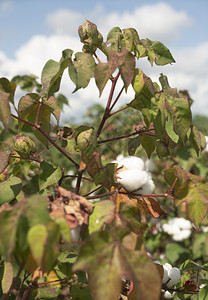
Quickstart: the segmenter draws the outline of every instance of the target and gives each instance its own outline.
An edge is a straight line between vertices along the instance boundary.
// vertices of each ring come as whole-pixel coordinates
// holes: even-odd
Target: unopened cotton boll
[[[179,269],[175,267],[173,267],[168,273],[168,278],[169,276],[170,280],[171,281],[167,282],[166,286],[169,288],[173,287],[175,285],[179,282],[180,278],[180,269]]]
[[[144,170],[144,163],[142,159],[134,156],[127,156],[129,157],[124,157],[122,160],[118,161],[118,165],[117,167],[119,168],[123,166],[127,169],[130,170],[136,169],[137,170]]]
[[[122,171],[117,174],[117,182],[128,191],[131,192],[135,191],[142,187],[148,181],[149,177],[147,172],[145,171],[135,170],[126,170]]]

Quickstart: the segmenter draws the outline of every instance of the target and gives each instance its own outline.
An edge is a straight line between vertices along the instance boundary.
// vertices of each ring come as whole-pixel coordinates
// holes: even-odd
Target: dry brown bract
[[[70,227],[70,228],[74,228],[88,222],[88,215],[92,212],[94,205],[85,198],[65,189],[57,185],[56,190],[56,199],[52,202],[50,204],[50,214],[55,217],[64,217],[68,223]]]

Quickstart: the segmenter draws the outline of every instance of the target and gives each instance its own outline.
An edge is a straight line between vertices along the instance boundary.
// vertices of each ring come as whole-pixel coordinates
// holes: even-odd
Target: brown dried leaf
[[[162,214],[165,214],[163,210],[161,208],[159,204],[156,200],[156,199],[152,197],[147,197],[149,198],[140,198],[139,201],[139,205],[150,215],[155,218],[159,218]]]

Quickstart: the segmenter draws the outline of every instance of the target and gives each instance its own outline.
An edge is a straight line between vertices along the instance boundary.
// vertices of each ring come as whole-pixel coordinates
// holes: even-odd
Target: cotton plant
[[[191,234],[192,225],[190,221],[183,218],[178,218],[176,217],[171,219],[168,221],[169,222],[162,225],[162,230],[172,236],[173,240],[178,241],[182,241],[188,238]]]
[[[151,173],[146,170],[144,161],[141,158],[133,156],[127,156],[129,157],[124,157],[121,159],[112,162],[117,163],[116,180],[125,190],[129,192],[133,192],[139,194],[152,194],[155,188],[154,182],[153,182],[152,178]]]

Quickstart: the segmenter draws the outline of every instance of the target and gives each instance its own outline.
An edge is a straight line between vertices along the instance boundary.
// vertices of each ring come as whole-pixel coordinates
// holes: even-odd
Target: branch
[[[123,88],[122,86],[121,90],[115,100],[111,107],[110,106],[109,112],[112,111],[112,110],[119,99],[125,87],[123,84]],[[115,113],[108,115],[111,116]]]
[[[109,142],[125,138],[139,134],[149,132],[147,131],[151,131],[154,129],[143,129],[145,130],[141,130],[128,134],[116,137],[104,140],[102,140],[98,141],[98,144],[106,143]]]
[[[21,118],[16,116],[12,114],[11,115],[11,116],[22,122],[25,122],[23,123],[27,124],[36,129],[49,141],[50,141],[51,144],[58,150],[69,160],[77,167],[75,168],[79,168],[79,165],[64,151],[48,136],[40,126],[41,125],[34,124]]]
[[[80,188],[82,177],[83,171],[79,171],[78,173],[76,185],[75,190],[75,194],[79,194]]]
[[[106,121],[109,116],[110,108],[110,107],[112,100],[115,89],[116,84],[120,74],[120,72],[117,72],[119,73],[115,76],[117,77],[112,78],[112,84],[108,100],[105,111],[103,117],[99,126],[96,134],[97,138],[100,136],[101,132]]]

